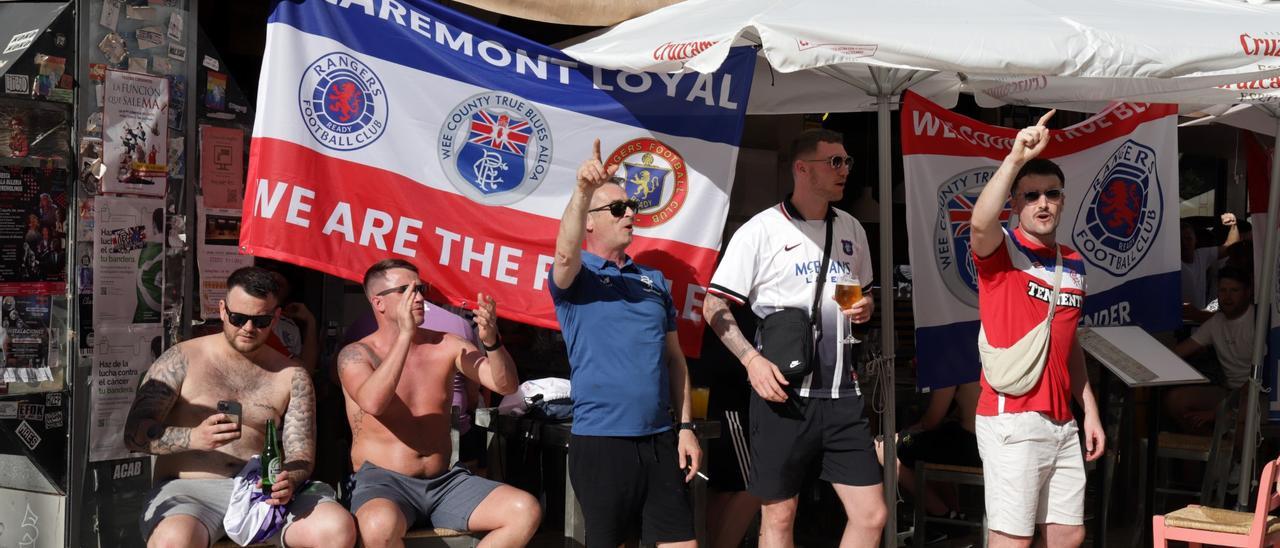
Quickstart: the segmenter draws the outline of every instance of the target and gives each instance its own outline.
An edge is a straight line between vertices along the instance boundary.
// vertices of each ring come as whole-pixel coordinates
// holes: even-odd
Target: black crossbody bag
[[[760,353],[777,367],[789,382],[802,378],[813,370],[817,361],[817,342],[823,337],[820,310],[820,304],[829,265],[833,230],[833,217],[829,214],[826,219],[824,248],[812,305],[809,311],[800,308],[786,307],[762,319],[758,328],[757,347]]]

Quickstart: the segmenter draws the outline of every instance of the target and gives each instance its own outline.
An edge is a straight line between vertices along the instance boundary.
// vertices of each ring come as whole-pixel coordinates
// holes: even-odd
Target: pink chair
[[[1191,505],[1165,515],[1153,516],[1153,538],[1155,547],[1166,547],[1169,540],[1185,541],[1195,548],[1205,544],[1236,547],[1268,547],[1280,545],[1280,517],[1270,516],[1269,512],[1280,506],[1280,492],[1276,486],[1277,473],[1280,462],[1279,458],[1266,464],[1261,475],[1258,494],[1254,513],[1240,512],[1197,505]]]

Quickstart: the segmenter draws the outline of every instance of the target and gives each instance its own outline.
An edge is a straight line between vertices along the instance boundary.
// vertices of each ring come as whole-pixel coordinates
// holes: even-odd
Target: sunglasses
[[[828,164],[834,169],[838,170],[842,168],[851,168],[854,160],[851,156],[832,156],[826,159],[810,160],[801,160],[807,162],[819,162]]]
[[[1064,195],[1064,191],[1061,189],[1051,189],[1044,191],[1029,191],[1022,193],[1024,200],[1029,203],[1034,203],[1038,201],[1042,194],[1049,202],[1056,202],[1062,199]]]
[[[608,211],[613,217],[618,218],[623,217],[627,208],[629,208],[634,212],[638,212],[639,208],[639,204],[637,200],[633,199],[629,199],[625,201],[615,201],[603,206],[587,210],[589,212]]]
[[[417,283],[415,284],[407,284],[387,289],[376,294],[376,296],[385,296],[394,293],[404,293],[412,286],[414,291],[425,298],[428,294],[429,289],[427,285],[422,283]]]
[[[247,322],[252,322],[253,326],[258,329],[265,329],[269,327],[274,319],[274,314],[254,315],[250,315],[241,313],[233,312],[228,309],[227,314],[229,323],[235,327],[239,328],[244,326]]]

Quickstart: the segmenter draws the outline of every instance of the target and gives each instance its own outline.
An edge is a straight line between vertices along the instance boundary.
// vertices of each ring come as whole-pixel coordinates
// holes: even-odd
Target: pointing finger
[[[1036,125],[1041,127],[1045,126],[1048,120],[1052,118],[1052,116],[1056,113],[1056,109],[1052,109],[1041,116]]]
[[[595,139],[593,147],[594,149],[593,154],[593,158],[597,161],[601,161],[602,156],[601,155],[601,143],[599,139]]]

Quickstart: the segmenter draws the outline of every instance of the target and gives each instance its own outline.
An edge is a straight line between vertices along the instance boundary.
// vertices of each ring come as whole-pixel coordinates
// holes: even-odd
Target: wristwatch
[[[682,422],[677,425],[677,430],[687,430],[696,432],[697,428],[696,424],[692,422]]]

